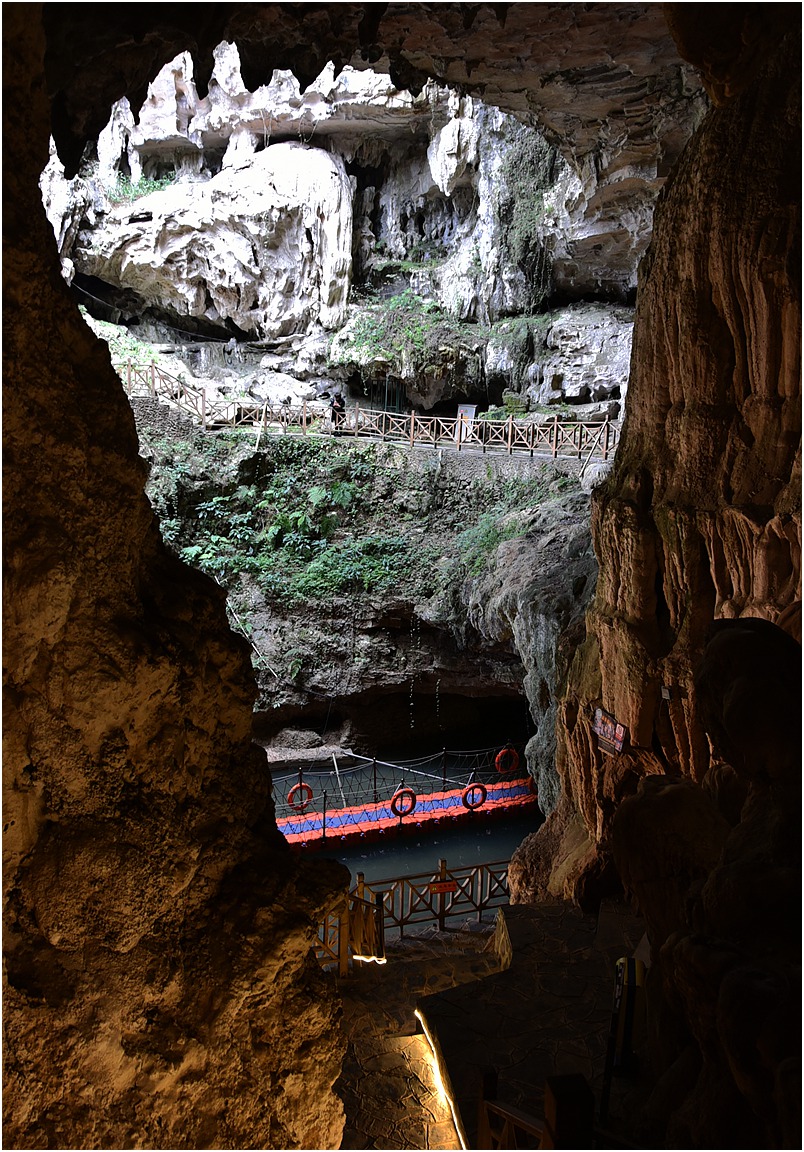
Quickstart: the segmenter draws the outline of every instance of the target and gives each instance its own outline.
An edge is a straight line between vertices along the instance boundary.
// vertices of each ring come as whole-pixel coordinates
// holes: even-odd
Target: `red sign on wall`
[[[596,708],[592,728],[598,737],[598,745],[601,750],[609,754],[620,753],[627,735],[627,730],[625,726],[617,721],[616,718],[601,708]]]
[[[448,893],[452,893],[458,891],[458,883],[456,880],[435,881],[429,884],[429,890],[431,894]]]

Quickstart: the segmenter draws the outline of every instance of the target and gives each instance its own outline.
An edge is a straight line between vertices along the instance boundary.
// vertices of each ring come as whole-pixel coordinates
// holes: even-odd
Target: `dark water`
[[[335,858],[349,868],[354,882],[358,872],[362,872],[367,882],[417,875],[437,870],[440,858],[446,859],[448,868],[464,867],[484,863],[506,861],[526,836],[537,829],[544,819],[535,807],[526,813],[486,816],[479,812],[468,821],[427,829],[398,833],[394,830],[388,832],[382,841],[367,843],[333,840],[323,845],[319,842],[297,850],[312,858]]]

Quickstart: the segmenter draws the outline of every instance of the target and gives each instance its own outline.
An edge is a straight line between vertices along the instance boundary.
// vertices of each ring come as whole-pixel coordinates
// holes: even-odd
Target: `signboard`
[[[458,884],[457,880],[434,881],[429,884],[429,890],[431,894],[452,893],[457,892],[458,888]]]
[[[596,708],[592,728],[598,737],[598,748],[609,755],[621,752],[627,735],[627,728],[617,721],[616,718],[601,708]]]
[[[477,407],[476,405],[458,405],[455,440],[458,445],[466,441],[471,434]]]

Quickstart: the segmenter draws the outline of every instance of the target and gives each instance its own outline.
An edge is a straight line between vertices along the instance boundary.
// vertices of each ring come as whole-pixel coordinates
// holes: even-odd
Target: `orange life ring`
[[[417,797],[415,792],[409,788],[400,788],[394,795],[391,800],[390,805],[392,812],[400,819],[411,814],[415,810],[417,802]],[[410,799],[410,806],[403,806],[402,802],[404,798]]]
[[[487,788],[481,783],[474,783],[466,787],[463,791],[461,799],[463,804],[468,810],[473,811],[483,805],[487,797]],[[480,793],[479,799],[475,799],[476,793]]]
[[[497,755],[495,759],[495,766],[497,771],[501,773],[517,771],[519,764],[519,756],[515,749],[510,746],[505,746]]]
[[[287,798],[287,802],[295,811],[304,812],[308,806],[313,797],[313,791],[309,784],[305,782],[300,782],[292,787],[288,793]],[[298,802],[293,802],[298,793],[303,793],[304,798]]]

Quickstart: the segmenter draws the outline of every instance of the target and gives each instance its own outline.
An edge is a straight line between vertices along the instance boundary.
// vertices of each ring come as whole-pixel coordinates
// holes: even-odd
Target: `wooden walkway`
[[[265,433],[319,434],[323,417],[327,433],[408,444],[412,447],[432,447],[512,454],[561,456],[589,460],[594,457],[606,460],[613,456],[619,439],[620,424],[609,421],[594,423],[559,421],[558,415],[545,424],[511,417],[498,421],[422,415],[415,412],[400,414],[356,407],[348,409],[337,430],[317,405],[246,404],[242,402],[211,403],[205,389],[191,386],[154,365],[137,365],[130,362],[115,365],[128,396],[147,395],[164,400],[191,417],[206,431],[227,428],[256,428]]]

